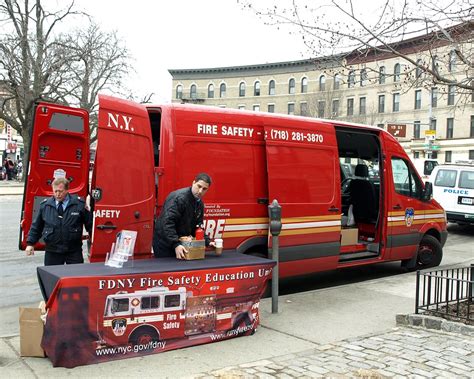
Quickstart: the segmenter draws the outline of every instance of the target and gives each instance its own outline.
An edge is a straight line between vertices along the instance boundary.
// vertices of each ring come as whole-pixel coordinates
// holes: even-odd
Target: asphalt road
[[[36,267],[43,265],[43,253],[38,253],[33,256],[27,257],[24,252],[18,249],[19,225],[22,197],[18,195],[6,195],[0,197],[0,285],[3,295],[0,299],[0,312],[2,319],[0,326],[0,337],[18,335],[18,306],[36,306],[42,298],[38,285],[36,275]],[[325,272],[292,279],[282,280],[280,287],[280,294],[284,295],[293,293],[334,287],[341,285],[394,276],[405,273],[398,262],[393,262],[363,267]],[[474,227],[450,224],[448,240],[444,250],[445,251],[442,266],[447,266],[465,263],[474,258]]]

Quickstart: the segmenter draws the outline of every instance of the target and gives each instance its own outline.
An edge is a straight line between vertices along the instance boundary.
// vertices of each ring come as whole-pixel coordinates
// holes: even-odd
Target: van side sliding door
[[[340,247],[341,213],[340,178],[336,137],[333,125],[322,123],[294,121],[291,125],[266,125],[265,129],[269,198],[270,204],[275,198],[282,207],[282,231],[280,235],[280,256],[282,276],[295,275],[335,268],[338,260]]]

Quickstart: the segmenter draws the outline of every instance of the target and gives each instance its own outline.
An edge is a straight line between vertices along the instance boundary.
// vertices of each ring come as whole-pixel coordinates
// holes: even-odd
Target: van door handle
[[[111,229],[115,229],[118,227],[115,225],[97,225],[97,228],[101,230]]]
[[[332,206],[327,210],[330,212],[339,212],[339,208]]]
[[[399,210],[402,209],[401,205],[399,204],[397,204],[393,206],[393,209]]]

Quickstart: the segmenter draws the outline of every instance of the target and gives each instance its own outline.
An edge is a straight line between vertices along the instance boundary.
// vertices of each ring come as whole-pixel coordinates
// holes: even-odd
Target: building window
[[[438,70],[438,59],[437,55],[436,55],[432,57],[432,70],[435,72],[439,71]]]
[[[245,95],[245,83],[243,82],[242,81],[239,85],[239,97],[244,97]]]
[[[295,92],[295,79],[291,78],[289,81],[289,88],[288,93],[290,94],[294,94]]]
[[[209,84],[208,89],[208,98],[214,98],[214,86],[213,84]]]
[[[446,139],[452,139],[453,137],[454,119],[455,118],[447,118],[447,124],[446,135]]]
[[[319,118],[323,118],[325,113],[325,101],[318,101],[318,116]]]
[[[245,105],[239,105],[238,108],[240,110],[245,110]]]
[[[368,80],[368,76],[367,71],[366,69],[362,69],[360,75],[360,86],[364,86],[367,85]]]
[[[353,70],[351,70],[348,75],[348,88],[353,88],[355,85],[355,71]]]
[[[469,154],[468,159],[470,160],[474,160],[474,150],[469,150]]]
[[[270,80],[269,85],[269,95],[275,95],[275,82],[274,80]]]
[[[381,66],[379,69],[379,84],[384,84],[385,82],[386,74],[386,70],[385,66]]]
[[[256,112],[260,111],[260,105],[256,104],[258,105],[253,105],[253,111],[258,111]]]
[[[415,139],[419,139],[420,137],[420,121],[414,121],[414,133],[413,135]]]
[[[324,75],[321,75],[319,78],[319,91],[325,91],[326,87],[325,88],[326,79]]]
[[[470,136],[471,138],[474,137],[474,116],[471,116],[470,129]]]
[[[333,117],[337,117],[339,114],[339,105],[340,103],[338,99],[332,101],[332,115]],[[471,118],[471,125],[472,123],[472,116]]]
[[[295,109],[295,104],[293,103],[288,103],[288,114],[290,115],[294,115]]]
[[[430,130],[432,130],[436,131],[437,124],[437,120],[435,119],[431,119],[430,124]]]
[[[400,80],[400,65],[398,62],[396,65],[395,63],[394,70],[394,82],[399,82]]]
[[[377,127],[381,128],[379,129],[384,129],[384,125],[385,126],[382,122],[382,124],[377,124]]]
[[[435,87],[434,86],[431,90],[431,104],[432,108],[436,108],[437,106],[438,93],[438,89]]]
[[[301,102],[300,105],[300,114],[303,116],[307,116],[308,114],[308,106],[306,102]]]
[[[417,79],[421,77],[423,72],[422,63],[422,59],[417,59],[416,64],[416,77]]]
[[[176,99],[182,99],[183,97],[183,87],[182,85],[178,85],[176,88]]]
[[[352,116],[354,113],[354,99],[350,98],[351,99],[347,99],[347,114],[348,116]]]
[[[445,162],[448,163],[452,162],[452,151],[446,151],[445,154]]]
[[[437,159],[438,157],[438,152],[436,151],[432,151],[431,154],[431,159]]]
[[[190,91],[190,98],[192,99],[196,99],[197,97],[197,87],[194,83],[192,86],[191,84]]]
[[[421,90],[416,90],[415,93],[415,98],[414,109],[421,109]]]
[[[335,74],[334,79],[334,83],[333,88],[334,86],[334,90],[338,90],[340,87],[340,76],[339,74]]]
[[[307,93],[308,87],[308,80],[305,76],[303,79],[302,77],[301,84],[301,93]]]
[[[420,157],[420,153],[417,151],[416,150],[413,154],[414,159],[418,159]]]
[[[275,111],[275,105],[273,104],[268,104],[268,112],[270,113],[274,113]]]
[[[220,85],[220,92],[219,94],[220,98],[225,98],[226,96],[226,85],[227,84],[223,83],[221,84]]]
[[[393,112],[399,112],[400,108],[400,94],[398,93],[394,93],[393,96],[393,105],[392,103]]]
[[[454,105],[455,99],[455,90],[456,90],[454,85],[449,85],[448,88],[448,100],[447,104],[450,105]]]
[[[451,72],[455,71],[456,67],[456,52],[454,49],[450,51],[449,60],[448,68],[449,72]]]
[[[366,97],[360,97],[359,102],[359,114],[361,115],[365,115],[366,113]]]
[[[384,113],[385,111],[385,95],[379,95],[378,98],[378,113]]]
[[[258,81],[256,81],[254,85],[254,96],[260,96],[260,82]]]

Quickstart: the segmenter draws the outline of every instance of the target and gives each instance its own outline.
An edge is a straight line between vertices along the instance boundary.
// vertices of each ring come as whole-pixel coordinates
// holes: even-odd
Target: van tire
[[[434,237],[430,235],[424,235],[420,243],[417,254],[416,266],[416,270],[429,268],[438,266],[441,262],[443,254],[441,245],[439,241]]]

